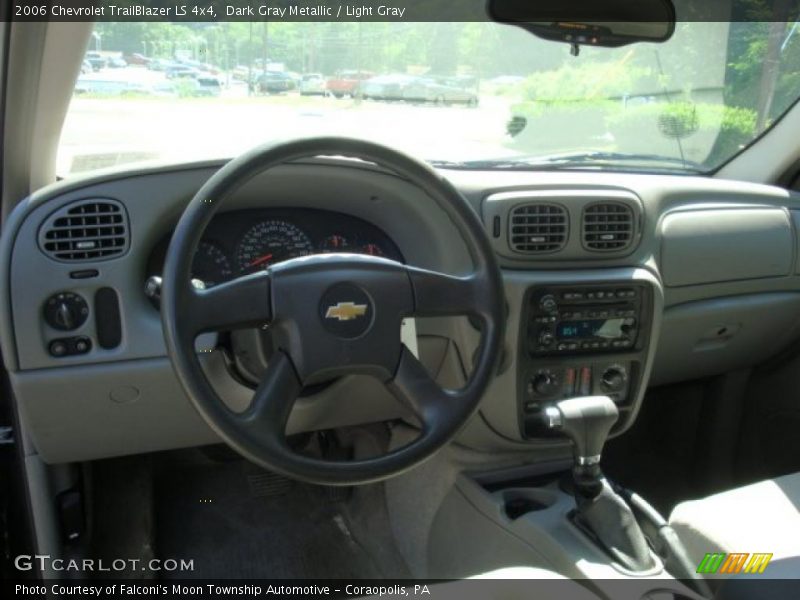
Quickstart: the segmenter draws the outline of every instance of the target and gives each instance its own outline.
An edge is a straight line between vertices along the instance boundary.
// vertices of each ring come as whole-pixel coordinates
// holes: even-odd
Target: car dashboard
[[[566,447],[539,427],[541,407],[559,398],[585,394],[610,394],[621,410],[616,436],[632,424],[649,386],[700,378],[761,363],[800,337],[797,316],[800,312],[800,207],[797,196],[783,189],[704,177],[569,171],[517,172],[442,170],[475,210],[493,246],[502,272],[508,309],[505,341],[498,372],[476,415],[459,435],[460,445],[489,452],[524,452],[535,458]],[[76,461],[213,443],[220,440],[194,410],[178,383],[167,356],[158,306],[144,291],[148,277],[161,275],[170,236],[186,204],[222,163],[210,162],[107,173],[54,184],[22,202],[7,221],[0,245],[0,277],[3,281],[0,342],[20,409],[32,435],[30,450],[49,462]],[[457,275],[470,272],[471,254],[446,213],[411,183],[373,164],[327,157],[286,164],[252,179],[233,195],[205,231],[194,258],[192,277],[208,287],[298,256],[336,251],[370,254]],[[413,421],[406,407],[368,376],[348,376],[305,391],[294,407],[287,434],[390,420]],[[247,330],[206,338],[198,347],[208,379],[233,410],[247,406],[257,373],[269,359],[268,331]],[[416,319],[419,359],[443,386],[458,387],[465,383],[481,332],[468,317]]]

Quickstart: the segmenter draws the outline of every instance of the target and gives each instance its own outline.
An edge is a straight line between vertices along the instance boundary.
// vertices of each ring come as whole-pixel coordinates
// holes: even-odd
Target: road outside
[[[462,160],[501,157],[514,153],[506,147],[509,142],[506,131],[511,101],[506,97],[483,94],[478,107],[425,105],[396,102],[358,101],[348,97],[340,99],[320,96],[302,96],[296,91],[277,95],[249,96],[244,82],[229,81],[219,97],[199,98],[121,97],[73,97],[62,136],[59,158],[60,174],[83,171],[112,164],[152,159],[185,160],[231,157],[251,147],[272,139],[321,134],[359,136],[388,144],[426,159]],[[121,80],[152,86],[166,80],[164,74],[136,66],[120,69],[107,69],[81,77],[86,79]]]

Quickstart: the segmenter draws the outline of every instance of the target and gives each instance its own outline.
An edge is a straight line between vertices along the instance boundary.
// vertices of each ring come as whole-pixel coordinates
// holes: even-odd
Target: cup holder
[[[556,500],[556,494],[549,490],[533,488],[526,488],[524,489],[516,489],[506,490],[502,492],[502,498],[505,515],[510,519],[515,520],[529,513],[545,510],[555,504]]]

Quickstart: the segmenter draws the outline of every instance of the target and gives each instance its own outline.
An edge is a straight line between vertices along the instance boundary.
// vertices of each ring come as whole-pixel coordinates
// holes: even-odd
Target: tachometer
[[[233,271],[229,260],[225,253],[217,246],[209,242],[201,242],[194,256],[192,266],[192,277],[203,281],[207,288],[229,280],[233,278]]]
[[[289,259],[314,254],[314,247],[308,236],[298,227],[288,222],[280,220],[271,220],[258,223],[248,230],[240,242],[237,255],[238,266],[243,273],[256,271]]]
[[[349,252],[350,243],[348,239],[341,235],[334,234],[324,238],[320,244],[321,251],[325,253]]]

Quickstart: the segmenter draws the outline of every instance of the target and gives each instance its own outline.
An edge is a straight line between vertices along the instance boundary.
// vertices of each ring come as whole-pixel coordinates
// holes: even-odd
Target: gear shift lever
[[[591,498],[597,495],[602,487],[602,474],[599,467],[603,447],[612,427],[618,418],[618,409],[612,400],[606,396],[594,396],[567,399],[545,409],[545,417],[549,428],[560,430],[574,442],[574,463],[573,472],[577,492],[586,497]]]
[[[574,518],[578,524],[591,533],[616,561],[632,571],[645,571],[654,565],[647,542],[629,506],[611,487],[603,476],[600,466],[602,449],[611,430],[618,417],[618,409],[611,399],[605,396],[592,396],[563,400],[545,409],[544,416],[546,425],[551,429],[560,430],[572,440],[574,445],[574,458],[573,473],[577,510]]]

